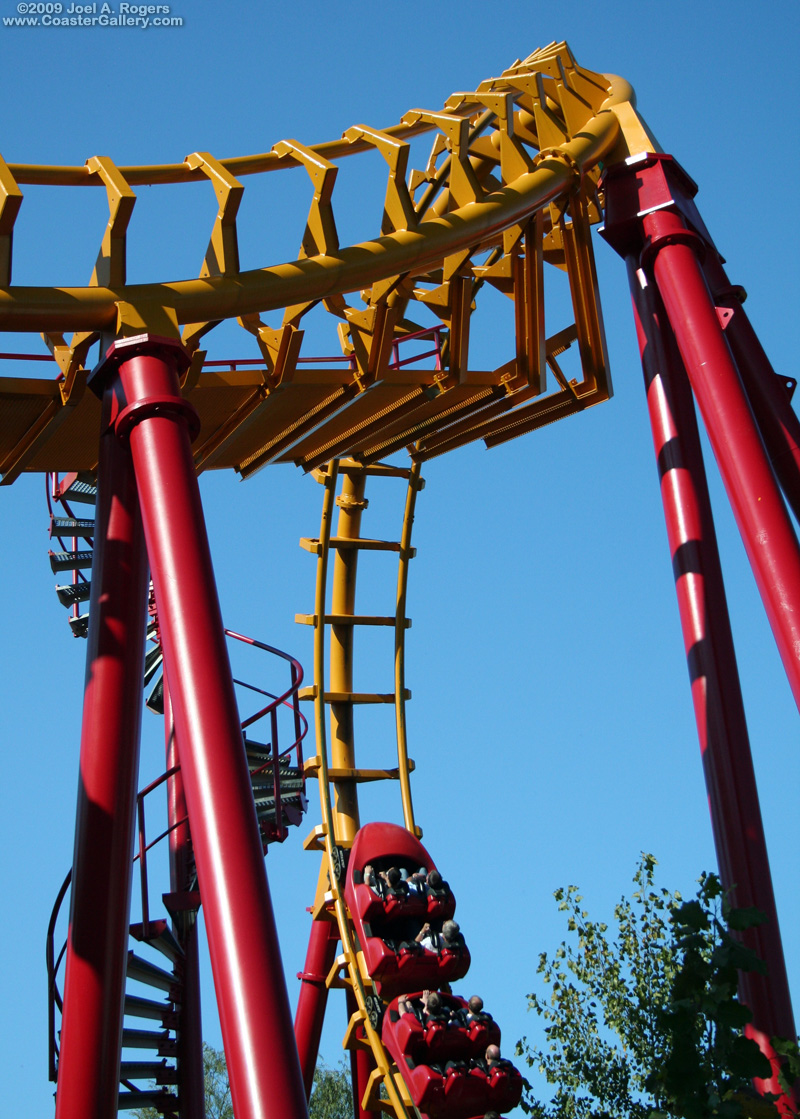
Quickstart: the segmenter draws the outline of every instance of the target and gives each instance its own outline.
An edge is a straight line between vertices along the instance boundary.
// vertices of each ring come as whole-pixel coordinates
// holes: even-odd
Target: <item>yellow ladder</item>
[[[350,848],[359,826],[358,785],[386,779],[399,782],[404,826],[419,839],[423,833],[414,820],[410,783],[414,762],[408,757],[405,705],[411,694],[405,687],[405,634],[411,624],[405,613],[409,564],[415,553],[410,543],[417,495],[424,486],[419,463],[405,469],[378,462],[367,466],[350,459],[335,460],[314,474],[325,488],[319,537],[301,539],[301,547],[317,556],[314,614],[296,614],[296,621],[314,627],[313,684],[301,692],[301,698],[313,700],[317,753],[305,762],[306,775],[319,781],[322,821],[305,840],[305,849],[324,852],[312,919],[336,921],[342,949],[326,979],[327,986],[347,989],[355,1006],[344,1037],[344,1048],[368,1048],[375,1065],[361,1103],[364,1109],[388,1111],[401,1119],[419,1117],[401,1074],[383,1046],[378,1030],[382,1002],[375,993],[343,896],[344,852]],[[362,626],[394,627],[394,691],[390,693],[356,692],[353,683],[353,648],[356,628]],[[367,704],[394,705],[397,745],[397,767],[388,769],[367,769],[356,765],[354,741],[354,707]],[[395,615],[360,615],[355,612],[356,584],[360,552],[395,552],[398,557]],[[375,540],[361,536],[361,520],[368,503],[365,494],[367,479],[405,479],[407,487],[400,541]],[[326,601],[330,552],[335,554],[329,607]],[[326,634],[330,635],[329,681],[326,687]],[[340,509],[335,536],[332,532],[334,504]],[[326,708],[330,718],[330,758],[326,725]],[[341,478],[341,492],[335,495]]]

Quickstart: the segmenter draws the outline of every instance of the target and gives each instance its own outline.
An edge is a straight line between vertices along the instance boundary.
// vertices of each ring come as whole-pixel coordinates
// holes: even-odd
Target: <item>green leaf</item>
[[[726,915],[729,928],[736,931],[742,931],[754,927],[760,926],[768,921],[767,915],[762,911],[756,907],[747,907],[745,908],[733,908],[728,911]]]

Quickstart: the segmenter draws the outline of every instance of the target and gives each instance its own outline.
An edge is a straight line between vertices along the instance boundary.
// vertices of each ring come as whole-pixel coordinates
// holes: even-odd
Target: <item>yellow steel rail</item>
[[[292,461],[307,470],[347,454],[369,464],[404,446],[420,461],[480,437],[493,445],[607,399],[611,394],[589,228],[602,214],[598,181],[603,162],[657,146],[636,114],[629,84],[579,67],[566,44],[551,44],[470,92],[451,95],[442,110],[411,109],[398,124],[382,129],[356,124],[340,138],[309,147],[294,139],[281,140],[267,153],[218,160],[209,152],[194,152],[178,165],[118,167],[107,157],[92,157],[83,168],[6,164],[0,158],[0,331],[41,332],[60,369],[59,381],[0,376],[0,472],[6,485],[24,471],[91,470],[95,465],[100,412],[85,389],[87,355],[96,341],[145,332],[180,337],[194,357],[182,390],[201,416],[195,457],[198,469],[233,467],[244,476],[272,462]],[[92,277],[85,287],[12,285],[13,228],[25,215],[22,185],[103,186],[110,212]],[[126,278],[127,240],[135,223],[136,186],[206,181],[212,185],[218,206],[199,278],[132,285]],[[303,166],[313,190],[297,260],[249,270],[240,268],[236,221],[245,189],[240,177]],[[389,168],[383,206],[376,210],[376,237],[357,245],[339,246],[335,215],[336,159],[372,149],[379,152]],[[475,369],[470,357],[470,325],[476,298],[487,284],[514,300],[514,337],[509,358],[493,369]],[[263,367],[212,373],[203,368],[202,338],[219,323],[234,317],[256,341]],[[303,317],[320,304],[337,322],[344,366],[308,369],[302,365]],[[391,363],[392,346],[426,327],[413,319],[415,309],[437,319],[444,338],[441,363]],[[544,310],[545,264],[567,273],[575,323],[545,334]],[[409,170],[412,137],[432,131],[433,145],[426,167]],[[574,341],[581,353],[582,379],[562,374],[557,358]],[[260,316],[282,310],[280,326],[270,328]],[[557,390],[546,394],[549,369]],[[355,292],[362,305],[347,302]]]
[[[358,944],[340,886],[343,869],[341,851],[351,846],[359,826],[358,785],[366,781],[398,780],[405,827],[417,837],[422,833],[415,823],[409,777],[414,765],[407,754],[404,673],[404,646],[407,627],[406,604],[409,562],[413,555],[411,537],[417,493],[424,487],[418,463],[407,469],[382,464],[366,467],[352,460],[335,461],[317,475],[325,487],[319,538],[302,540],[300,545],[317,556],[314,613],[297,615],[297,621],[314,626],[314,683],[303,695],[314,700],[317,755],[306,760],[306,774],[319,780],[322,820],[306,840],[306,849],[324,851],[314,912],[314,920],[337,920],[342,949],[327,979],[328,987],[349,987],[358,1007],[349,1022],[344,1041],[345,1047],[366,1046],[375,1060],[375,1071],[362,1102],[365,1107],[388,1110],[402,1119],[418,1115],[399,1071],[385,1050],[375,1026],[377,998]],[[354,629],[362,625],[393,627],[394,637],[395,694],[386,696],[362,695],[353,691],[353,661]],[[398,764],[396,769],[364,769],[356,766],[353,708],[360,702],[377,702],[393,700],[397,733]],[[355,612],[358,556],[366,544],[368,550],[396,550],[399,555],[395,617],[361,616]],[[364,493],[368,476],[408,480],[400,542],[365,540],[361,535],[361,516],[368,503]],[[325,633],[330,633],[330,687],[326,689]],[[329,611],[326,607],[330,551],[335,552]],[[331,536],[334,502],[340,507],[336,536]],[[330,761],[325,717],[326,707],[330,712]],[[387,1099],[379,1098],[379,1084],[386,1086]],[[342,477],[341,493],[336,497],[337,481]]]

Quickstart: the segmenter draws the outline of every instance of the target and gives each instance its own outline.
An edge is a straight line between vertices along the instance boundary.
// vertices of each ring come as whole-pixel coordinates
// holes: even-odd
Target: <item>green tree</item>
[[[229,1081],[224,1053],[203,1042],[203,1051],[204,1091],[206,1119],[234,1119]],[[152,1107],[133,1109],[130,1113],[137,1119],[162,1119],[161,1113]]]
[[[771,1068],[755,1043],[741,1033],[751,1014],[737,999],[737,971],[764,970],[764,964],[732,934],[764,919],[757,911],[728,909],[717,876],[702,875],[696,898],[689,901],[654,885],[655,858],[643,854],[634,877],[635,890],[630,900],[623,898],[615,909],[616,934],[612,940],[606,923],[591,921],[576,886],[555,891],[559,909],[565,912],[572,941],[563,943],[552,957],[542,952],[537,967],[550,996],[528,995],[529,1006],[544,1022],[545,1044],[536,1046],[523,1037],[516,1050],[555,1089],[549,1102],[540,1102],[532,1085],[526,1088],[522,1108],[539,1119],[648,1119],[654,1112],[691,1119],[735,1119],[750,1112],[751,1077],[769,1077]],[[796,1046],[786,1048],[787,1060],[795,1059]]]
[[[344,1056],[337,1068],[330,1068],[322,1062],[316,1067],[309,1109],[310,1119],[352,1119],[352,1099],[349,1063]],[[205,1102],[206,1119],[234,1119],[230,1086],[224,1052],[204,1043],[203,1050]],[[131,1113],[138,1119],[162,1119],[161,1114],[153,1107],[134,1109]]]
[[[353,1105],[349,1060],[344,1056],[337,1067],[331,1069],[322,1062],[318,1064],[314,1074],[314,1081],[309,1106],[309,1119],[352,1119]]]

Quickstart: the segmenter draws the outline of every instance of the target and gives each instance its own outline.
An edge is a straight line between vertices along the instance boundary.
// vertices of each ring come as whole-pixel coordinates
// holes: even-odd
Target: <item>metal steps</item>
[[[171,993],[175,985],[175,978],[173,974],[164,970],[135,954],[133,950],[129,950],[126,973],[128,978]]]
[[[161,919],[149,922],[147,935],[144,934],[144,928],[141,923],[131,924],[130,933],[138,940],[146,943],[166,956],[172,963],[176,963],[184,958],[183,949],[170,928],[166,920]]]
[[[160,1056],[174,1056],[177,1050],[177,1044],[175,1039],[171,1037],[168,1031],[155,1031],[130,1028],[124,1027],[122,1033],[122,1048],[143,1048],[156,1050]]]
[[[169,1065],[165,1058],[161,1062],[143,1061],[122,1061],[120,1067],[120,1077],[121,1081],[146,1079],[160,1085],[177,1084],[178,1076],[175,1066]]]
[[[83,539],[89,539],[93,537],[95,526],[94,520],[90,519],[51,516],[50,536],[59,537],[77,537]]]
[[[170,1003],[166,1002],[159,1002],[134,995],[126,994],[124,1001],[124,1013],[133,1017],[142,1018],[160,1022],[165,1029],[175,1028],[177,1019]]]
[[[178,1114],[179,1098],[165,1089],[153,1089],[149,1090],[120,1092],[118,1099],[118,1110],[123,1111],[151,1107],[166,1115],[174,1115]]]
[[[87,472],[67,474],[63,480],[54,487],[54,497],[61,502],[73,503],[96,504],[96,496],[97,490],[94,475]]]
[[[81,551],[53,552],[52,550],[48,553],[53,574],[67,570],[83,570],[91,568],[93,560],[93,551]]]
[[[90,598],[91,590],[91,584],[87,581],[64,585],[57,585],[55,589],[58,598],[61,604],[67,608],[70,608],[78,603],[86,601]]]

